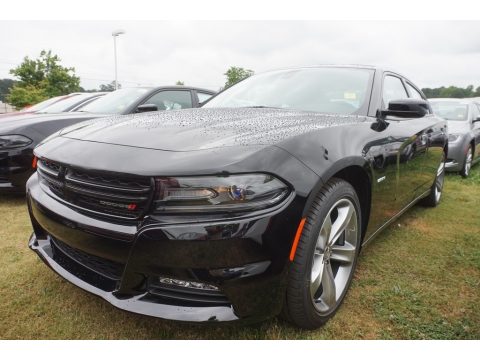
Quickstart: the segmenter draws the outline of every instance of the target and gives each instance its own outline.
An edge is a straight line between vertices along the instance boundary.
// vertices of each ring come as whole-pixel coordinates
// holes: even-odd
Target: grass
[[[0,299],[0,338],[9,339],[320,339],[480,339],[480,207],[480,166],[476,166],[467,181],[454,174],[447,176],[442,202],[435,210],[415,206],[365,248],[360,258],[352,287],[337,315],[322,328],[315,331],[302,331],[277,318],[254,326],[199,325],[186,325],[123,312],[113,307],[104,301],[75,287],[62,279],[45,266],[36,255],[27,248],[27,239],[32,231],[23,197],[0,196]]]

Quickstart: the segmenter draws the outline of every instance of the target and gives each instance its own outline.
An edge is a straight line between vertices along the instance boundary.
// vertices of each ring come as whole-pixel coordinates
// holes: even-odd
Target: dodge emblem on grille
[[[131,210],[135,210],[137,206],[136,204],[124,204],[111,202],[100,200],[99,203],[104,206],[113,207],[123,209]]]

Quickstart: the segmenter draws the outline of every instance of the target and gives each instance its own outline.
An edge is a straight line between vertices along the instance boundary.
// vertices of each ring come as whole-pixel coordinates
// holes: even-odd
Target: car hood
[[[451,134],[459,134],[466,133],[471,130],[470,129],[470,123],[467,121],[455,121],[449,120],[447,121],[448,125],[448,132]]]
[[[61,136],[79,140],[135,147],[174,151],[189,151],[210,149],[230,146],[273,145],[298,135],[328,127],[337,126],[365,121],[365,117],[345,115],[332,115],[281,109],[261,108],[214,108],[209,109],[193,109],[158,112],[125,116],[118,116],[74,125],[62,131]]]
[[[0,134],[4,134],[17,133],[23,129],[30,126],[52,121],[68,119],[78,119],[79,121],[91,119],[95,117],[100,117],[105,115],[85,113],[79,112],[68,112],[70,113],[47,114],[34,113],[14,116],[10,117],[4,118],[0,121]]]

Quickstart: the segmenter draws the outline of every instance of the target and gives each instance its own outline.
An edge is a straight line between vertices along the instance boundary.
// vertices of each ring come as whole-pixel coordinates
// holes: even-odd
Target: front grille
[[[167,284],[154,280],[150,279],[148,286],[149,292],[150,295],[164,303],[180,306],[229,306],[231,305],[227,297],[219,290],[194,289],[171,284]]]
[[[92,285],[105,291],[115,291],[123,270],[123,265],[119,264],[82,252],[73,248],[58,240],[51,238],[50,241],[53,253],[53,259],[66,270],[78,278]]]
[[[89,254],[74,248],[59,240],[51,238],[51,242],[54,246],[62,251],[66,255],[80,264],[101,275],[112,280],[116,280],[116,281],[120,279],[123,271],[123,265],[112,261]]]
[[[57,195],[62,197],[63,193],[64,185],[60,178],[60,172],[61,168],[56,164],[44,159],[42,159],[37,161],[37,171],[40,176],[41,181],[53,192]]]
[[[0,183],[3,182],[7,182],[8,180],[7,176],[8,174],[8,159],[0,159]]]
[[[109,217],[132,220],[140,218],[147,211],[153,192],[153,182],[151,178],[119,175],[119,176],[106,175],[99,172],[89,171],[63,166],[45,159],[40,159],[37,164],[37,169],[42,183],[50,189],[57,196],[81,210],[85,210],[99,217]]]

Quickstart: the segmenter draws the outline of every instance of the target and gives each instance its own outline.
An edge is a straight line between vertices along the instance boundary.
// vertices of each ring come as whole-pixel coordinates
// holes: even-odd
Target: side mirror
[[[480,116],[479,116],[475,119],[473,119],[472,123],[479,122],[480,122]]]
[[[137,107],[136,112],[139,113],[147,112],[158,111],[158,106],[154,104],[142,104]]]
[[[372,123],[371,125],[371,129],[377,132],[381,132],[386,130],[390,124],[382,118],[378,116],[377,117],[377,121]]]
[[[391,116],[403,118],[421,118],[430,113],[430,108],[428,102],[424,100],[416,99],[402,99],[400,100],[393,100],[389,102],[388,110],[381,110],[379,116],[383,118],[383,119],[388,116]]]

